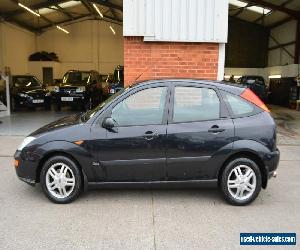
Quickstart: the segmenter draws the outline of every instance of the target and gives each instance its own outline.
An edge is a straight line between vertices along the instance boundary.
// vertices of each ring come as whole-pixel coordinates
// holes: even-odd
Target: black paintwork
[[[207,183],[216,183],[221,169],[226,161],[237,154],[249,155],[257,160],[263,174],[263,187],[266,187],[269,174],[276,169],[279,161],[279,152],[276,147],[276,127],[273,119],[270,114],[262,110],[248,117],[238,118],[231,117],[230,113],[222,99],[221,91],[226,91],[239,96],[244,90],[244,88],[217,82],[183,79],[163,80],[149,81],[138,84],[119,93],[94,111],[90,111],[84,115],[80,114],[67,117],[59,120],[39,129],[30,135],[37,138],[21,151],[16,151],[15,158],[20,160],[20,166],[16,168],[17,174],[23,180],[31,184],[39,181],[39,172],[44,160],[55,154],[65,154],[75,160],[82,169],[85,186],[111,186],[137,183],[142,184]],[[140,90],[160,86],[168,86],[168,93],[163,122],[159,125],[116,127],[112,129],[103,128],[105,118],[110,117],[111,111],[115,105],[134,93]],[[221,111],[219,119],[206,121],[179,123],[172,122],[173,90],[175,85],[186,86],[193,86],[213,88],[217,93],[221,101]],[[84,142],[79,146],[73,142],[83,140]]]
[[[16,75],[12,77],[12,83],[10,87],[11,99],[12,106],[14,111],[22,107],[33,108],[39,106],[43,106],[47,109],[49,109],[51,104],[51,98],[50,93],[43,85],[38,79],[33,76],[29,75]],[[35,84],[32,85],[27,84],[31,82]]]

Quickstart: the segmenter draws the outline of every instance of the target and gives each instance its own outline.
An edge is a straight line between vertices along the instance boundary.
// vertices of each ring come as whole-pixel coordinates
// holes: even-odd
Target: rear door
[[[215,88],[206,85],[194,84],[187,85],[178,83],[172,88],[171,99],[171,109],[169,113],[167,137],[167,180],[193,180],[212,179],[216,178],[216,173],[225,155],[231,152],[234,134],[234,125],[218,92]]]

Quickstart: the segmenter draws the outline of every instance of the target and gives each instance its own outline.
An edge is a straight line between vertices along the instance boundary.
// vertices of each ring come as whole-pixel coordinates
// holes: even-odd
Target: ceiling
[[[248,22],[254,23],[265,26],[271,28],[281,25],[282,23],[287,22],[293,19],[300,19],[300,0],[240,0],[242,1],[236,0],[229,0],[230,4],[229,5],[229,16],[236,18],[241,19]],[[258,6],[263,7],[265,13],[259,13],[250,9],[254,6]],[[244,3],[245,7],[240,7],[231,3],[235,3],[237,2]]]
[[[123,7],[123,0],[0,0],[0,17],[2,21],[10,22],[36,33],[40,33],[57,25],[63,25],[71,22],[75,22],[87,19],[101,19],[108,22],[116,23],[122,25],[123,17],[122,11]],[[300,0],[229,0],[229,17],[238,19],[272,28],[293,19],[300,19]],[[30,8],[40,15],[39,17],[30,13],[26,10],[18,5],[18,2]],[[102,19],[93,5],[94,3],[103,15]],[[257,11],[262,10],[261,12]]]
[[[72,22],[77,22],[86,19],[101,19],[108,22],[116,23],[121,25],[123,17],[122,11],[123,7],[123,0],[18,0],[0,0],[0,16],[2,21],[10,22],[36,33],[40,33],[48,29],[58,25],[63,27],[63,25]],[[18,5],[18,2],[24,6],[29,8],[39,14],[39,16],[34,15]],[[102,18],[93,5],[94,3],[104,17]]]

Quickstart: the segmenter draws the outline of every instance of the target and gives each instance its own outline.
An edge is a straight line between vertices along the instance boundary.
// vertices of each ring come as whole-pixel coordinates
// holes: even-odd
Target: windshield
[[[68,72],[64,75],[63,80],[63,84],[88,84],[91,80],[90,73],[88,72],[79,72],[76,71],[72,72]]]
[[[91,118],[107,104],[111,102],[120,95],[128,89],[124,89],[124,90],[119,91],[101,103],[94,109],[89,111],[84,114],[83,114],[81,118],[83,122],[84,122],[90,119]]]
[[[36,87],[41,87],[42,85],[42,84],[36,77],[32,76],[15,76],[17,77],[13,77],[13,85],[16,87],[23,87],[27,88]]]

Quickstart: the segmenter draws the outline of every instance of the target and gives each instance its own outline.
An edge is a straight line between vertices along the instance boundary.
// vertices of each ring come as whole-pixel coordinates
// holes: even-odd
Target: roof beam
[[[91,2],[97,3],[97,4],[108,7],[114,9],[121,11],[123,11],[123,7],[112,3],[106,0],[91,0]]]
[[[293,41],[289,42],[273,46],[268,48],[268,50],[274,50],[279,48],[286,47],[290,45],[292,45],[296,43],[296,41]]]
[[[295,57],[283,46],[279,42],[275,37],[270,34],[270,38],[275,42],[275,44],[279,46],[280,48],[281,49],[287,53],[292,59],[295,59]]]
[[[290,17],[288,17],[284,19],[273,24],[267,27],[270,29],[272,29],[284,24],[292,20],[294,20],[294,18]]]
[[[62,13],[70,19],[73,19],[73,16],[63,8],[61,7],[57,4],[56,6],[55,4],[55,7],[58,8],[54,10],[58,11]]]
[[[254,22],[256,23],[262,20],[264,20],[265,17],[272,14],[273,13],[277,11],[275,10],[271,10],[268,14],[264,14],[260,17],[255,20]],[[283,7],[290,3],[294,1],[295,0],[288,0],[286,1],[279,6],[283,6]]]
[[[250,0],[250,2],[255,3],[257,5],[268,8],[272,10],[276,10],[284,13],[296,19],[298,19],[300,17],[299,12],[289,9],[283,6],[273,4],[273,3],[262,1],[264,0]]]
[[[27,6],[28,7],[33,10],[37,10],[42,8],[46,8],[50,6],[56,5],[68,1],[66,0],[48,0],[45,2],[33,5]],[[10,18],[17,15],[24,13],[26,13],[26,10],[22,9],[24,8],[19,8],[19,9],[9,12],[5,13],[5,17],[8,18]],[[19,2],[14,0],[14,1],[16,4]]]

